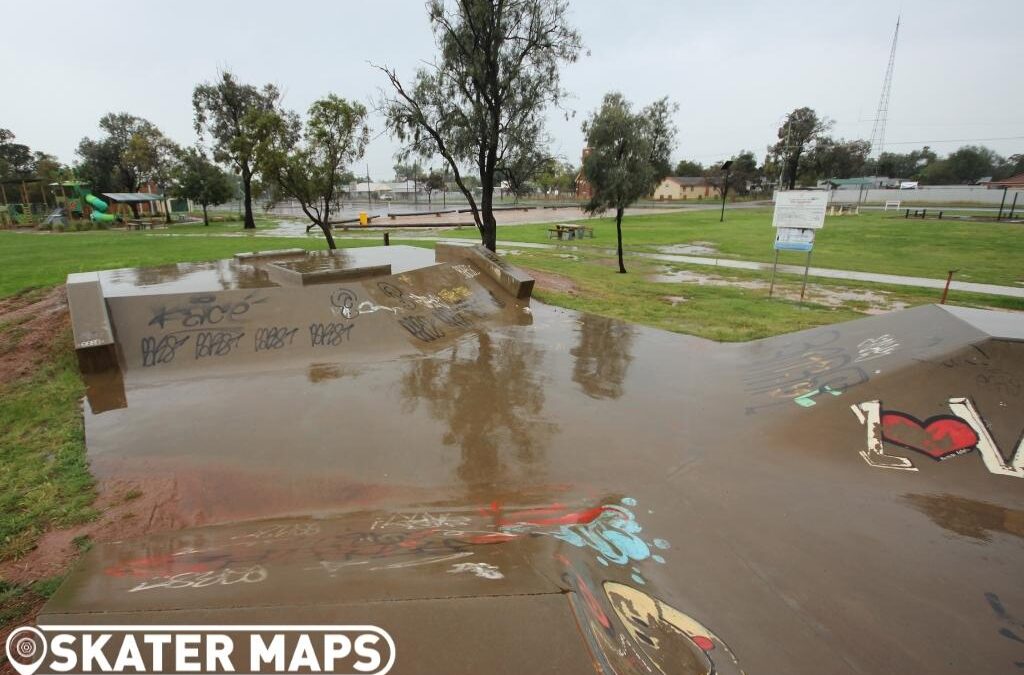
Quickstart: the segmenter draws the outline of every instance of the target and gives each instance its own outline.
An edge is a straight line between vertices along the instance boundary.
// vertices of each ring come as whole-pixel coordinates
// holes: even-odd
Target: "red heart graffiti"
[[[923,422],[914,417],[901,412],[884,412],[881,416],[883,439],[899,446],[926,454],[937,461],[974,447],[980,439],[974,429],[961,418],[950,415],[942,415],[929,418]]]

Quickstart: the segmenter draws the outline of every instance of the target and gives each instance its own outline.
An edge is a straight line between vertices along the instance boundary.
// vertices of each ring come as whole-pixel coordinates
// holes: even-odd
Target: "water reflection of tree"
[[[134,268],[128,271],[128,276],[134,285],[140,287],[171,283],[179,281],[198,274],[201,281],[191,289],[209,292],[239,288],[254,288],[271,286],[266,273],[261,267],[249,264],[241,264],[229,259],[200,263],[179,263],[154,267]]]
[[[575,360],[573,371],[573,379],[589,397],[600,399],[609,398],[616,399],[624,394],[623,384],[630,364],[633,359],[631,352],[635,331],[629,324],[599,316],[582,314],[580,322],[578,345],[570,351]]]
[[[176,281],[186,274],[186,271],[182,269],[180,265],[173,264],[153,267],[132,268],[129,273],[133,277],[132,282],[138,287],[151,286]]]
[[[422,401],[431,416],[446,423],[448,427],[442,438],[444,445],[461,447],[461,458],[457,473],[458,479],[467,485],[471,497],[484,500],[496,487],[514,489],[513,484],[517,479],[524,482],[536,473],[544,457],[550,437],[556,426],[543,417],[544,395],[542,382],[543,354],[530,344],[510,339],[495,339],[485,333],[479,333],[475,344],[467,341],[453,346],[447,356],[417,359],[403,376],[401,386],[404,410],[412,412]]]

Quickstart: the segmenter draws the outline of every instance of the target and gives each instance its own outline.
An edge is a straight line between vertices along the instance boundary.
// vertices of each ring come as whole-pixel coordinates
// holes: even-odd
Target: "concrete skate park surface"
[[[337,256],[285,254],[152,269],[116,270],[69,279],[72,316],[89,394],[84,407],[89,460],[99,478],[172,480],[173,494],[151,516],[167,527],[143,538],[97,545],[86,554],[38,617],[41,624],[374,624],[395,638],[395,673],[1011,673],[1023,659],[1024,466],[1024,322],[1016,315],[929,306],[744,344],[721,344],[546,306],[530,299],[526,275],[479,250],[440,246],[437,252],[403,247],[360,249]]]

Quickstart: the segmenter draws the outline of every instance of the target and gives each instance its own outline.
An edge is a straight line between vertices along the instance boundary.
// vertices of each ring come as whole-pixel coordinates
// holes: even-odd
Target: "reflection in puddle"
[[[282,285],[267,276],[266,265],[272,262],[305,271],[360,268],[390,264],[395,274],[428,267],[435,264],[433,252],[428,249],[411,246],[398,245],[387,247],[375,247],[339,249],[333,253],[318,251],[306,252],[301,258],[284,263],[278,258],[247,260],[227,259],[196,263],[181,263],[145,268],[130,268],[100,271],[100,278],[105,297],[133,296],[172,293],[208,292],[236,289],[271,287]]]
[[[81,376],[86,387],[86,398],[93,414],[99,414],[108,411],[127,407],[127,400],[122,373],[119,368],[111,368],[104,371],[93,373],[83,372]]]
[[[902,498],[933,521],[936,525],[960,535],[983,541],[990,541],[992,532],[1024,537],[1024,511],[1006,508],[989,503],[946,494],[907,494]]]
[[[630,324],[594,315],[582,314],[579,321],[578,344],[570,352],[575,359],[572,378],[589,397],[596,399],[619,399],[623,394],[623,383],[632,360],[631,349],[636,329]]]
[[[544,461],[551,436],[558,426],[544,417],[545,388],[540,376],[544,371],[544,354],[529,342],[495,338],[484,331],[456,344],[441,355],[412,362],[400,381],[404,412],[413,412],[422,403],[432,418],[445,422],[447,429],[441,440],[445,446],[459,446],[461,455],[456,474],[476,500],[487,501],[494,487],[516,482],[529,482]]]

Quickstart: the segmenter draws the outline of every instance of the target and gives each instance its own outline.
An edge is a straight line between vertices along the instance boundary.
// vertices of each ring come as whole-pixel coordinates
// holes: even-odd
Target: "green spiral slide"
[[[113,222],[117,220],[117,216],[106,212],[109,207],[107,203],[87,191],[82,190],[82,197],[93,209],[90,215],[90,219],[94,222],[98,223],[103,222]]]

